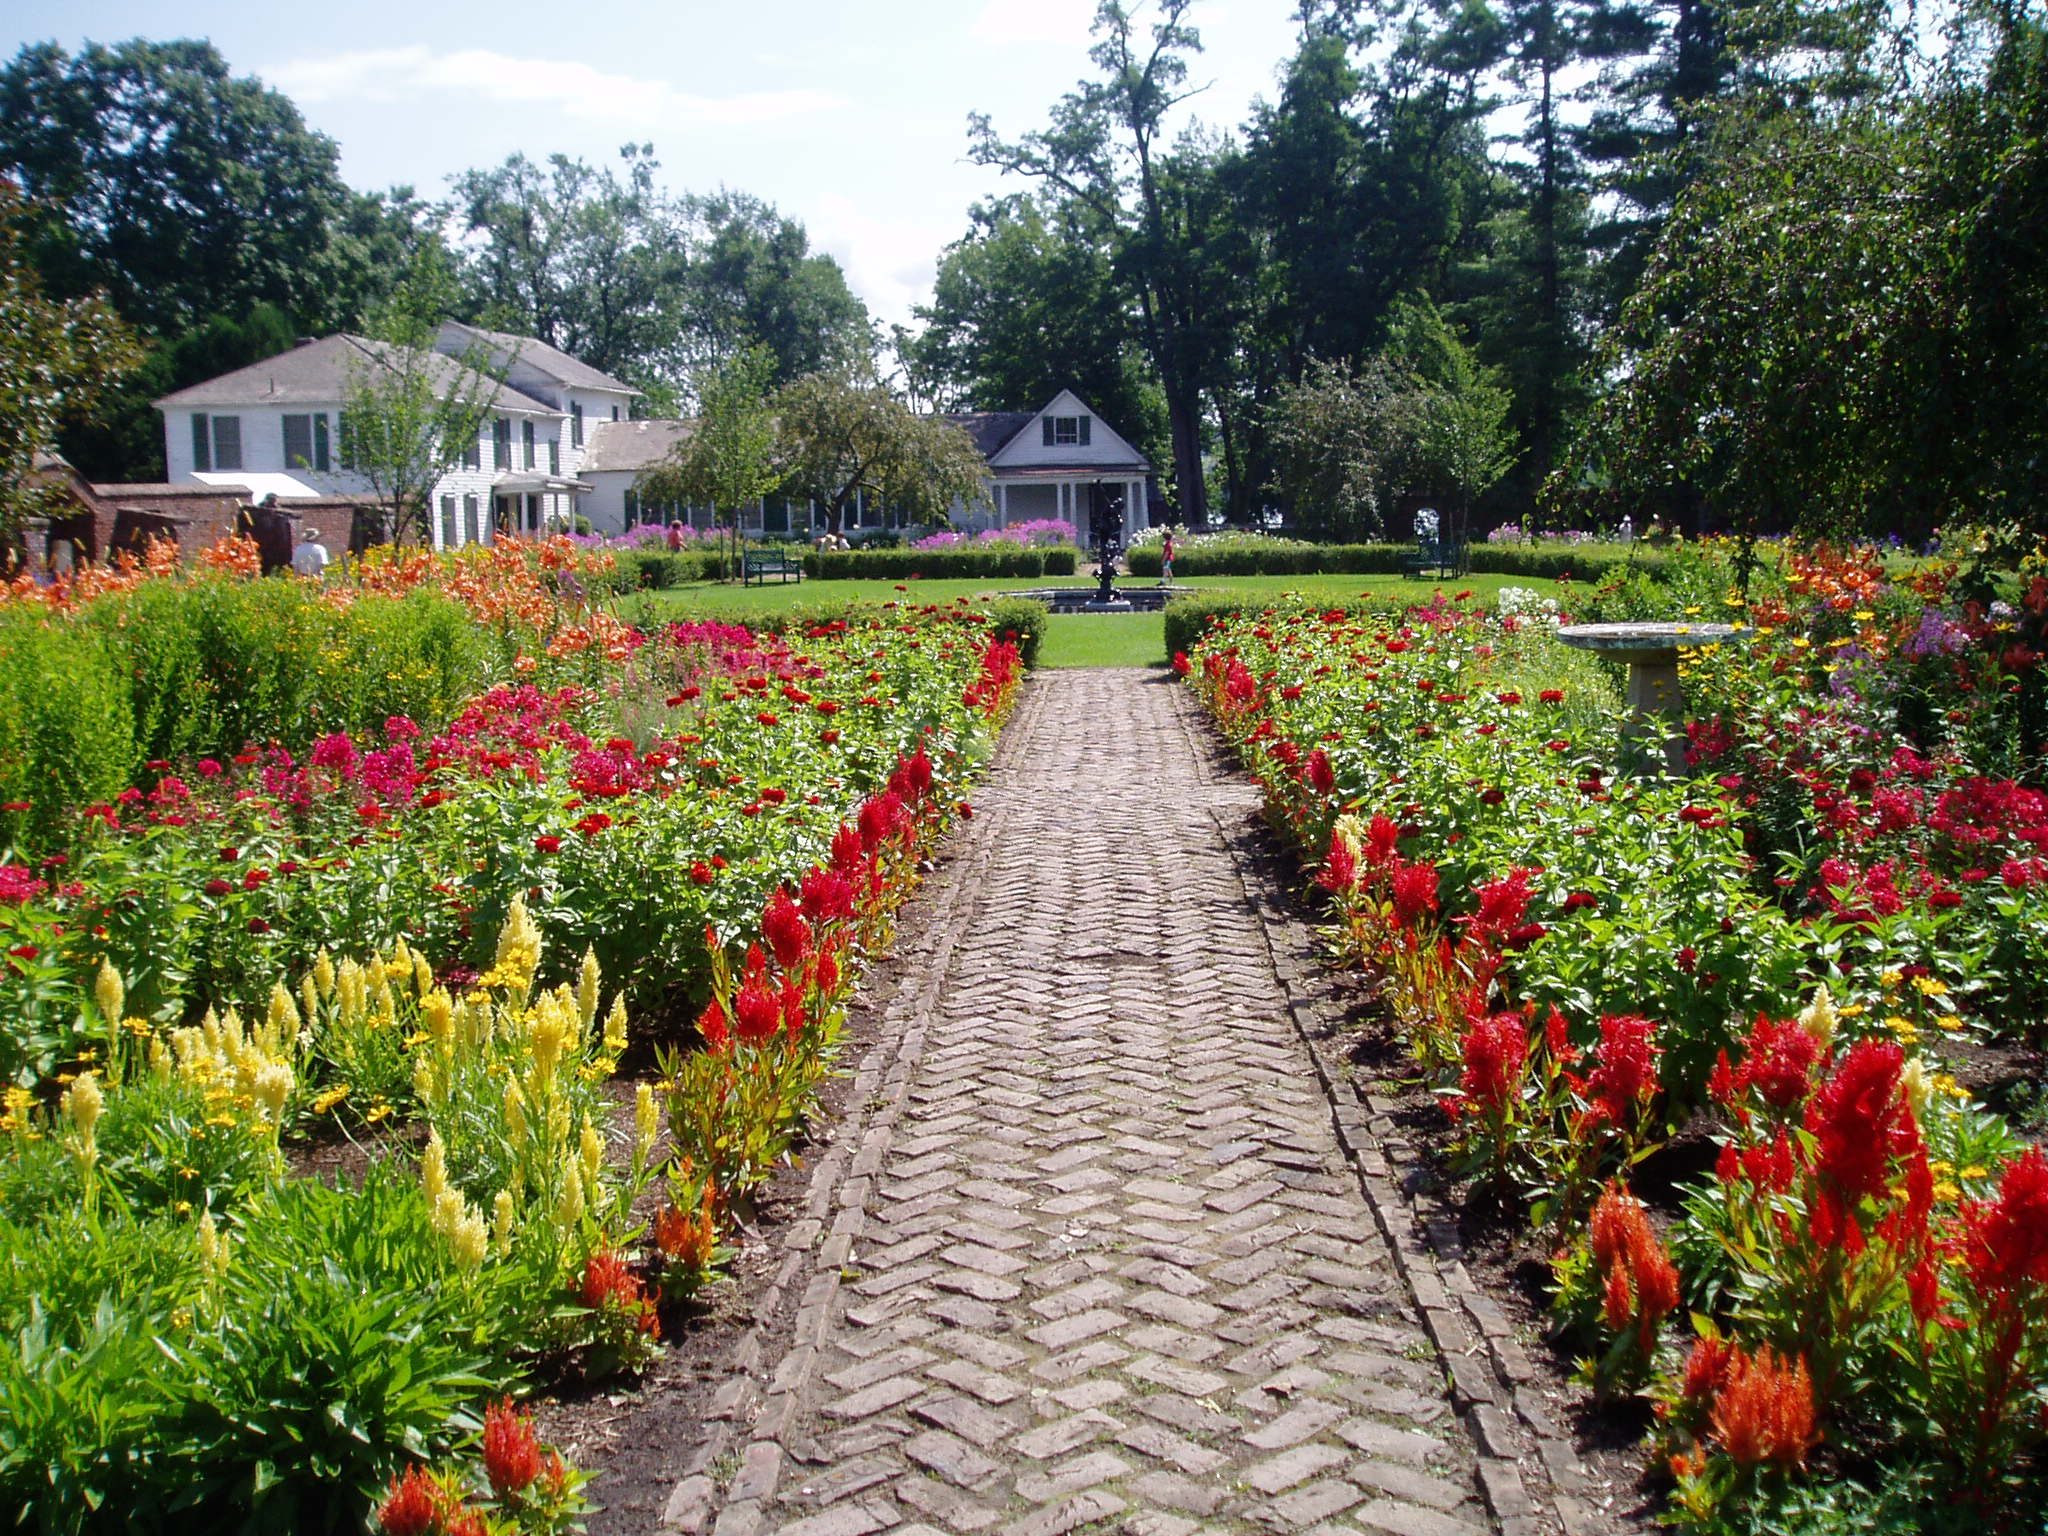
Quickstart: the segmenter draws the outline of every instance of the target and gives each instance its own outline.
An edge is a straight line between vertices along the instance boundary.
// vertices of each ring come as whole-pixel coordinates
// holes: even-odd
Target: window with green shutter
[[[205,414],[194,414],[191,419],[193,462],[195,472],[212,472],[209,420]]]

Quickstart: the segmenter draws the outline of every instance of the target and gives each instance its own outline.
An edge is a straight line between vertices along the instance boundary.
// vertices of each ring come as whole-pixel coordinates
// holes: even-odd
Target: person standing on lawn
[[[1169,528],[1163,537],[1160,582],[1160,586],[1171,586],[1173,579],[1173,562],[1175,551],[1175,544],[1172,532]]]

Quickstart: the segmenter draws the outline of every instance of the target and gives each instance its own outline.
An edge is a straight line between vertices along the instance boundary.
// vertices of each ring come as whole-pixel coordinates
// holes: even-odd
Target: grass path
[[[629,601],[629,608],[654,619],[700,617],[745,620],[798,606],[855,601],[949,602],[956,597],[1088,584],[1084,576],[991,582],[983,579],[914,581],[828,581],[773,584],[751,587],[705,583],[643,594]],[[1295,592],[1333,605],[1364,594],[1426,602],[1438,591],[1490,597],[1506,586],[1522,586],[1551,597],[1561,590],[1555,582],[1495,575],[1474,575],[1444,584],[1376,574],[1190,578],[1185,584],[1200,591],[1280,596]],[[1049,618],[1039,664],[1051,668],[1149,666],[1165,663],[1162,618],[1156,614],[1054,615]],[[1123,579],[1126,587],[1148,583]]]

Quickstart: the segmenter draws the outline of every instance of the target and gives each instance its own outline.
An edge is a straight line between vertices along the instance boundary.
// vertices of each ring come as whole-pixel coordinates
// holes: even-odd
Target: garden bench
[[[785,582],[792,577],[801,582],[804,574],[801,560],[780,552],[770,553],[746,553],[742,560],[743,585],[763,583],[770,574]]]
[[[1405,572],[1413,578],[1432,573],[1440,580],[1464,574],[1466,564],[1466,546],[1462,540],[1431,539],[1418,539],[1416,553],[1405,560],[1404,565]]]

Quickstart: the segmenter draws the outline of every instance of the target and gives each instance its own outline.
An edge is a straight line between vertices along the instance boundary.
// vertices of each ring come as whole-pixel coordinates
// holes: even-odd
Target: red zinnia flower
[[[562,845],[562,837],[555,835],[543,835],[534,838],[534,846],[536,851],[546,854],[553,854],[559,852]]]

